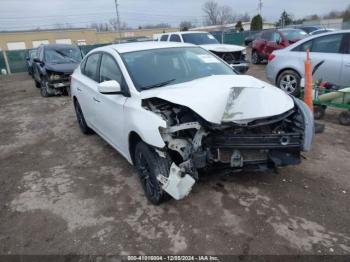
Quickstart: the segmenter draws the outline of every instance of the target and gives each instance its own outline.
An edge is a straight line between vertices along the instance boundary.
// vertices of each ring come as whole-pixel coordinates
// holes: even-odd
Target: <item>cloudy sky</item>
[[[0,0],[0,30],[19,30],[35,28],[51,28],[58,23],[68,23],[78,27],[83,27],[94,22],[106,22],[111,18],[115,17],[115,9],[114,0]],[[121,20],[130,26],[135,27],[146,24],[167,23],[177,27],[181,20],[189,20],[197,25],[201,25],[203,20],[203,14],[201,8],[205,0],[119,0]],[[263,17],[268,21],[276,22],[280,14],[284,9],[291,13],[297,18],[316,13],[323,14],[333,10],[343,10],[350,4],[350,0],[293,0],[289,1],[285,0],[263,0]],[[236,14],[240,14],[246,12],[252,16],[257,13],[258,5],[258,0],[217,0],[221,5],[230,5]]]

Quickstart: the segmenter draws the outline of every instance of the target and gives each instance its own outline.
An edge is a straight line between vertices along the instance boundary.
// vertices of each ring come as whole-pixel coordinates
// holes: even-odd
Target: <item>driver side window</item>
[[[121,86],[122,84],[122,74],[116,62],[112,56],[103,53],[101,61],[100,70],[99,82],[101,83],[107,81],[113,80],[117,81]]]

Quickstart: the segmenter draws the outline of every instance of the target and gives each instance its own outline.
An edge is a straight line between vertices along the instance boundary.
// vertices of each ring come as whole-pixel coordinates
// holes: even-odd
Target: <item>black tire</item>
[[[45,80],[43,80],[41,84],[40,91],[42,97],[46,97],[45,98],[50,96],[50,94],[48,90],[49,86],[48,88],[48,82]]]
[[[147,198],[152,204],[157,205],[165,201],[170,199],[169,195],[164,191],[162,190],[160,182],[157,180],[156,175],[160,174],[166,177],[170,176],[169,175],[170,167],[171,163],[169,159],[160,157],[153,148],[141,141],[136,145],[134,154],[134,158],[135,166],[137,170],[143,189]]]
[[[342,125],[346,126],[350,126],[350,111],[344,111],[340,113],[338,119],[339,123]]]
[[[251,57],[251,61],[253,64],[257,64],[256,65],[261,63],[261,59],[257,51],[255,50],[253,50],[252,53]]]
[[[314,108],[314,119],[319,120],[324,118],[326,110],[326,107],[325,106],[315,105]]]
[[[41,88],[41,86],[40,82],[39,82],[35,80],[34,79],[36,88]]]
[[[292,70],[285,70],[278,76],[277,83],[276,82],[277,86],[278,87],[284,91],[289,94],[297,97],[300,95],[300,91],[301,87],[300,88],[301,78],[300,76],[296,71]]]
[[[85,120],[85,118],[81,109],[80,105],[78,101],[75,101],[74,104],[74,106],[78,123],[80,128],[82,132],[83,133],[87,135],[93,134],[93,130],[88,126]]]

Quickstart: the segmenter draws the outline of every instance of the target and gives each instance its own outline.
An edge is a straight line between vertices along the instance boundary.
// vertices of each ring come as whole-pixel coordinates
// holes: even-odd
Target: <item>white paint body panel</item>
[[[230,110],[237,113],[230,121],[237,123],[246,123],[257,119],[269,117],[281,114],[293,108],[294,104],[293,100],[282,91],[271,85],[250,76],[242,75],[225,75],[221,76],[212,76],[188,82],[156,89],[148,90],[141,93],[142,99],[154,97],[163,99],[173,103],[185,106],[191,109],[206,120],[216,124],[221,124],[222,120],[230,94],[232,88],[244,88],[240,95]]]
[[[244,88],[231,109],[241,113],[234,116],[231,121],[238,123],[243,123],[258,119],[281,114],[291,109],[294,105],[293,100],[282,91],[268,84],[250,76],[240,75],[220,75],[203,78],[183,83],[141,92],[137,91],[119,54],[118,53],[159,48],[164,48],[184,46],[194,46],[189,44],[167,43],[148,42],[128,44],[115,45],[98,48],[89,53],[100,52],[105,52],[114,57],[118,64],[130,91],[130,98],[122,95],[105,95],[98,92],[98,83],[82,74],[79,66],[74,72],[72,76],[71,90],[72,96],[78,100],[87,123],[91,128],[116,149],[132,164],[129,148],[129,137],[132,132],[137,133],[145,143],[161,149],[166,145],[159,131],[160,127],[167,128],[166,122],[158,115],[142,107],[142,99],[157,97],[173,103],[182,105],[192,109],[209,122],[220,124],[224,114],[228,100],[233,88]]]
[[[225,52],[235,52],[242,51],[246,49],[245,47],[236,45],[220,44],[208,44],[206,45],[199,45],[203,48],[209,51],[220,52],[224,53]]]

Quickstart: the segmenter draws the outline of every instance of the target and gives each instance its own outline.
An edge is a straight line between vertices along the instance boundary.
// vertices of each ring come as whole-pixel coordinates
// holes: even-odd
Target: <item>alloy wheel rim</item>
[[[280,88],[288,93],[294,93],[297,88],[297,84],[298,86],[297,80],[295,76],[289,74],[282,77],[280,84]]]

